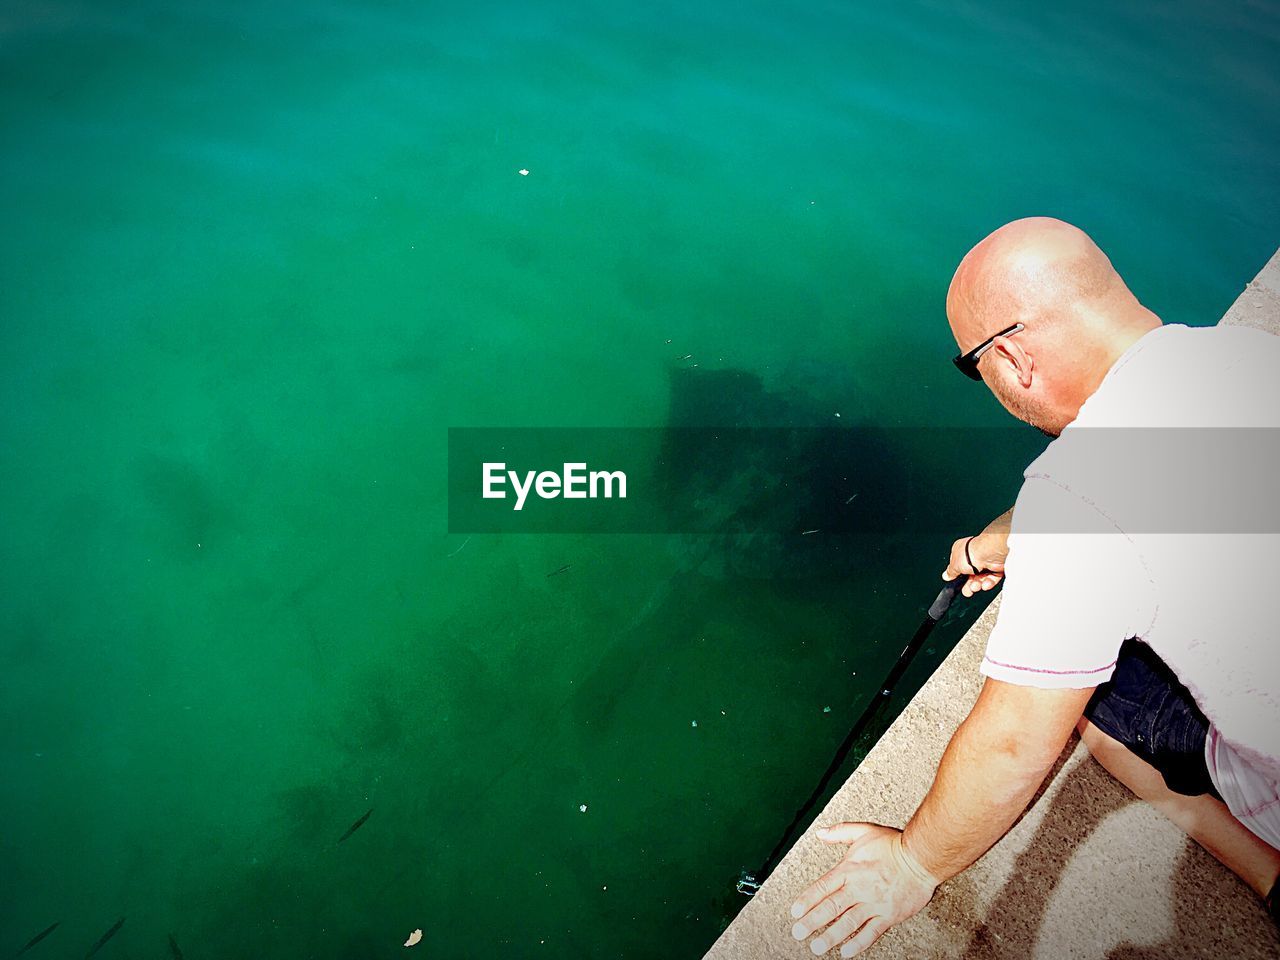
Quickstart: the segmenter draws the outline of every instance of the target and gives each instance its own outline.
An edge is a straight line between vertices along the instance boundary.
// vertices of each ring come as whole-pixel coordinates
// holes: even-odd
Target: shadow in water
[[[705,370],[689,368],[671,371],[669,416],[656,467],[664,505],[675,529],[715,531],[680,538],[687,567],[715,578],[783,581],[839,579],[878,559],[887,534],[899,529],[909,508],[911,484],[903,459],[886,431],[856,417],[853,412],[835,420],[828,404],[798,389],[770,391],[759,377],[743,370]]]

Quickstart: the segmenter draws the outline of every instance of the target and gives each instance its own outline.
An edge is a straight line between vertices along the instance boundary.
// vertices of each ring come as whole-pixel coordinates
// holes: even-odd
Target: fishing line
[[[894,665],[885,678],[878,692],[864,710],[840,745],[817,786],[808,799],[800,808],[766,859],[755,872],[742,872],[736,884],[738,892],[752,897],[792,844],[798,827],[807,822],[809,816],[826,792],[833,778],[843,765],[848,755],[882,707],[891,699],[895,687],[935,626],[945,615],[951,604],[968,578],[962,575],[946,583],[928,609],[926,617],[902,651]]]

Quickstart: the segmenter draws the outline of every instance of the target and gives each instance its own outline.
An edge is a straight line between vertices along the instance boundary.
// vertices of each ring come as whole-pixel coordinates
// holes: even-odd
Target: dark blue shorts
[[[1172,672],[1146,644],[1136,639],[1129,639],[1123,644],[1112,679],[1098,687],[1085,709],[1084,715],[1096,726],[1159,771],[1170,790],[1188,796],[1209,794],[1221,800],[1210,778],[1204,754],[1205,742],[1209,724],[1187,690]]]

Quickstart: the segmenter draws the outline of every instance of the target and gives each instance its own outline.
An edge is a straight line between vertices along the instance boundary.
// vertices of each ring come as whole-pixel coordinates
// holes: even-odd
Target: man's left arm
[[[810,946],[818,955],[847,940],[840,954],[850,957],[865,949],[893,925],[913,915],[929,902],[937,885],[968,867],[1008,831],[1052,768],[1094,689],[1048,689],[1012,684],[989,678],[968,717],[955,732],[943,756],[933,786],[904,831],[868,824],[841,824],[818,833],[827,842],[852,844],[841,863],[805,891],[793,907],[793,936],[801,940],[831,924]]]
[[[1017,685],[988,678],[974,707],[949,744],[931,790],[903,832],[903,842],[908,854],[939,882],[949,879],[972,864],[1009,830],[1052,768],[1080,717],[1094,689],[1046,689]]]

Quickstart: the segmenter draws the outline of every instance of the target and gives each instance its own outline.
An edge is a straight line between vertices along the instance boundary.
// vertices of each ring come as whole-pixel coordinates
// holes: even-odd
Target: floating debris
[[[565,564],[560,567],[546,574],[547,578],[553,577],[566,572],[571,568],[571,564]]]
[[[834,416],[837,418],[841,418],[841,413],[835,411]]]
[[[124,924],[126,919],[125,917],[121,917],[117,922],[98,939],[85,956],[85,960],[88,960],[101,950],[103,946],[117,934]]]
[[[693,355],[691,354],[688,354],[674,358],[678,361],[682,361],[691,359]]]
[[[580,804],[579,809],[581,813],[586,813],[589,807],[585,804]]]
[[[529,176],[529,169],[523,168],[518,171],[519,175],[524,176]]]
[[[25,953],[40,942],[47,937],[60,925],[60,921],[55,922],[28,941],[15,955],[15,957],[20,956]]]
[[[829,706],[824,706],[823,711],[824,714],[829,714],[831,711],[831,707]]]
[[[854,494],[845,500],[845,505],[847,505],[857,498],[858,493],[854,493]]]
[[[423,938],[423,931],[420,929],[414,929],[408,936],[404,944],[405,947],[412,947],[420,943]]]
[[[805,530],[801,532],[802,537],[820,532],[820,528],[815,528],[813,529]]]
[[[373,808],[371,808],[353,823],[342,835],[337,842],[340,844],[344,842],[362,826],[367,822],[373,812]]]
[[[696,728],[698,727],[698,723],[696,720],[692,720],[694,721],[691,721],[691,726],[692,728]]]

